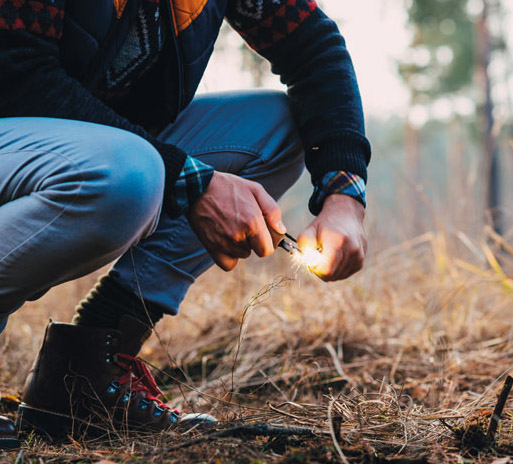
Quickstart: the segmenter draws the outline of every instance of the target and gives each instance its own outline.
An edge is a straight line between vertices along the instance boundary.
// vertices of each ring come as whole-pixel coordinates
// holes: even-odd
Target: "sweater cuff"
[[[317,185],[327,173],[342,171],[348,172],[358,176],[366,183],[367,179],[367,166],[370,160],[371,154],[371,149],[369,141],[363,136],[356,132],[350,131],[342,131],[342,132],[324,137],[312,146],[308,148],[305,155],[307,168],[311,174],[313,184]]]

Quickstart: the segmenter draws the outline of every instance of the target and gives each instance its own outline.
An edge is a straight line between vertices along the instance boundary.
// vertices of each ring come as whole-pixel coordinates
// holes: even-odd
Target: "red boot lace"
[[[117,353],[115,358],[116,360],[116,364],[125,371],[118,380],[119,385],[123,385],[130,384],[130,391],[133,392],[142,391],[146,392],[146,399],[150,401],[155,401],[160,408],[163,409],[171,410],[179,415],[181,411],[172,408],[161,400],[159,397],[164,394],[158,387],[154,378],[146,365],[139,359],[123,353]]]

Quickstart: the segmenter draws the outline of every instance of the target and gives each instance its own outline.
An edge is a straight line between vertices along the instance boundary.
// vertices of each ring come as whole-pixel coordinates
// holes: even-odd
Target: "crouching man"
[[[321,247],[324,261],[315,271],[327,282],[347,278],[362,267],[366,247],[362,224],[364,216],[366,171],[371,149],[365,136],[362,107],[352,62],[336,25],[310,0],[96,0],[6,0],[0,1],[0,239],[0,328],[25,301],[37,299],[53,286],[83,276],[118,258],[117,262],[78,306],[71,323],[50,323],[40,353],[27,379],[18,425],[57,437],[71,433],[71,427],[85,423],[100,426],[102,417],[114,418],[113,424],[159,431],[175,425],[181,414],[164,404],[152,376],[136,356],[152,327],[165,314],[176,314],[191,283],[214,263],[228,272],[253,252],[262,258],[273,253],[278,237],[286,232],[276,200],[296,181],[306,163],[314,188],[308,207],[317,216],[299,237],[299,246]],[[287,93],[258,91],[194,96],[224,18],[252,48],[268,60],[287,87]],[[0,447],[15,446],[15,431],[7,419],[0,417]]]

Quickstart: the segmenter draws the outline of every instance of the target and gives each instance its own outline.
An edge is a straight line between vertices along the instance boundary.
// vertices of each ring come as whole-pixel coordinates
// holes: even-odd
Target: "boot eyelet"
[[[113,360],[112,357],[111,353],[106,353],[105,361],[107,364],[111,364]]]
[[[142,398],[139,404],[139,409],[143,410],[147,410],[148,407],[151,403],[152,402],[146,399],[147,398]]]
[[[120,384],[116,381],[112,381],[107,390],[107,393],[111,394],[115,394],[119,389],[120,388]]]
[[[175,423],[178,421],[179,417],[179,416],[175,411],[171,411],[170,420],[170,422]]]
[[[154,411],[153,414],[156,418],[157,417],[163,416],[162,415],[165,410],[159,406],[156,406]]]
[[[113,346],[117,345],[118,341],[118,339],[110,334],[107,334],[105,341],[105,344],[108,346]]]
[[[127,403],[130,399],[131,392],[129,391],[131,390],[127,390],[124,395],[123,394],[122,401],[123,403]]]

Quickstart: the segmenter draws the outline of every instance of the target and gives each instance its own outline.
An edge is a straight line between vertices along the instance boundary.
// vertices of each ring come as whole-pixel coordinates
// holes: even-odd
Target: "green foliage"
[[[399,66],[399,72],[407,84],[411,88],[414,99],[421,103],[463,89],[472,83],[476,59],[477,41],[474,19],[469,13],[467,4],[469,0],[410,0],[408,8],[408,20],[413,29],[413,37],[410,49],[410,54]]]

